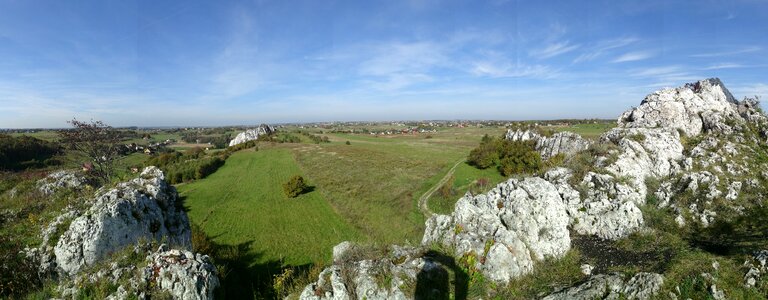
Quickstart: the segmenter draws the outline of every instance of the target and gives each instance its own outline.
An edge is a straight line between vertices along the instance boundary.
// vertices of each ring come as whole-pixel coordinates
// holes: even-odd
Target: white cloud
[[[522,77],[545,78],[551,78],[556,76],[556,72],[551,69],[550,67],[541,65],[514,65],[509,63],[505,63],[490,61],[481,61],[473,64],[472,73],[478,76],[485,76],[497,78],[506,77]]]
[[[756,46],[748,46],[750,47],[745,47],[741,49],[727,51],[717,52],[703,53],[690,55],[690,57],[706,58],[711,57],[729,56],[747,53],[755,52],[761,50],[761,48]]]
[[[529,54],[532,56],[540,59],[544,59],[554,57],[577,49],[581,46],[577,44],[575,45],[571,45],[568,40],[564,42],[560,42],[553,44],[551,44],[544,48],[539,50],[533,51]]]
[[[605,52],[615,49],[624,47],[637,42],[641,40],[633,37],[628,37],[626,38],[622,38],[606,40],[599,42],[574,60],[575,63],[590,61],[605,54]]]
[[[653,57],[653,53],[652,53],[648,51],[638,51],[636,52],[632,52],[626,53],[618,57],[611,62],[616,63],[629,62],[643,60]]]
[[[631,73],[636,76],[647,77],[651,77],[681,73],[684,67],[674,65],[676,66],[666,66],[646,68],[642,69],[634,70]]]
[[[703,68],[703,70],[716,70],[723,69],[738,68],[742,68],[747,67],[741,64],[731,63],[719,63],[721,64],[716,64]]]

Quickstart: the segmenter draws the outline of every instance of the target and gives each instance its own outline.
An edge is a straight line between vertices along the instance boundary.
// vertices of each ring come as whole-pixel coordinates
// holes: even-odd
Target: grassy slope
[[[424,219],[417,207],[417,200],[419,196],[441,178],[456,161],[466,156],[471,148],[475,146],[484,133],[499,135],[504,131],[497,129],[465,129],[461,130],[448,130],[431,134],[432,138],[427,139],[424,135],[404,135],[376,137],[368,135],[328,134],[332,144],[307,145],[295,150],[297,160],[310,179],[318,185],[319,189],[341,214],[375,242],[383,244],[410,242],[418,243],[423,233]],[[345,145],[344,141],[350,141],[351,145]]]
[[[596,139],[602,134],[612,128],[616,127],[616,124],[612,123],[598,123],[596,124],[576,124],[569,126],[560,126],[540,127],[543,129],[550,129],[559,132],[564,131],[568,131],[576,133],[580,135],[585,138]]]
[[[260,151],[242,151],[231,156],[223,167],[206,179],[178,186],[178,190],[186,199],[191,222],[202,225],[203,229],[219,243],[236,245],[250,242],[250,248],[263,260],[282,260],[287,264],[298,265],[318,261],[329,261],[331,248],[339,242],[346,240],[359,240],[363,237],[336,214],[319,191],[310,192],[290,200],[283,194],[281,185],[291,176],[302,173],[294,161],[289,151],[284,149],[268,149]]]
[[[459,165],[456,169],[454,173],[455,180],[453,186],[456,192],[455,195],[447,199],[442,197],[436,191],[429,200],[429,207],[434,213],[441,214],[449,214],[453,212],[455,204],[470,188],[480,178],[486,178],[490,181],[485,190],[488,190],[506,179],[496,168],[479,169],[465,162]]]

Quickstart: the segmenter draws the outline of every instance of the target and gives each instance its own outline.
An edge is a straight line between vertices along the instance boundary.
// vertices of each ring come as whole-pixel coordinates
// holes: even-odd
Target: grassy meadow
[[[256,264],[270,260],[292,265],[300,265],[315,262],[328,262],[330,258],[330,249],[339,242],[346,240],[364,241],[365,237],[336,213],[323,196],[317,189],[291,199],[287,198],[282,191],[282,184],[295,174],[303,175],[288,149],[275,148],[257,151],[247,150],[233,154],[217,172],[204,179],[178,186],[179,192],[185,199],[191,221],[199,225],[218,243],[235,245],[248,244],[251,251],[259,255]],[[309,180],[310,187],[316,183]]]

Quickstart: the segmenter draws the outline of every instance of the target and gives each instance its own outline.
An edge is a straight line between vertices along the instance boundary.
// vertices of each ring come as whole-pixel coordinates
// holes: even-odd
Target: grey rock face
[[[214,298],[213,292],[219,285],[216,268],[211,262],[207,255],[196,254],[189,251],[173,249],[169,250],[164,245],[159,250],[146,258],[150,262],[144,270],[144,281],[149,284],[154,283],[159,289],[167,291],[176,299],[202,300]]]
[[[744,277],[744,286],[748,288],[755,287],[757,284],[766,273],[768,273],[768,250],[762,250],[755,253],[752,258],[744,262],[744,267],[748,269],[748,270]]]
[[[586,282],[580,285],[568,288],[558,292],[549,295],[543,298],[545,300],[556,300],[579,299],[589,300],[596,299],[649,299],[655,295],[660,289],[663,284],[664,279],[662,275],[654,273],[646,273],[642,272],[637,274],[628,280],[625,279],[624,275],[619,273],[594,275]]]
[[[229,145],[230,147],[239,144],[247,142],[252,140],[256,140],[260,137],[258,136],[267,135],[272,133],[276,130],[272,126],[264,124],[261,124],[258,128],[254,129],[250,129],[240,133],[232,140],[230,141]]]
[[[451,216],[437,215],[429,218],[421,245],[429,245],[435,243],[455,248],[454,256],[474,255],[478,258],[476,267],[490,280],[507,283],[510,279],[532,272],[534,261],[562,257],[570,248],[570,236],[567,228],[571,220],[566,211],[566,207],[556,188],[552,183],[540,178],[526,178],[522,180],[511,179],[501,184],[486,194],[476,196],[466,195],[457,202],[455,210]]]
[[[570,156],[580,151],[587,149],[591,143],[589,140],[583,139],[580,135],[569,132],[561,132],[553,134],[551,137],[544,137],[532,131],[528,130],[523,131],[518,129],[517,131],[508,130],[505,136],[506,139],[514,141],[520,141],[533,140],[536,144],[535,149],[539,151],[543,159],[547,159],[559,154]]]
[[[93,264],[104,258],[110,253],[137,242],[142,238],[159,241],[164,239],[170,244],[188,249],[191,244],[191,233],[188,219],[179,202],[175,188],[166,183],[162,171],[155,167],[149,167],[143,170],[138,178],[118,184],[115,188],[103,191],[93,200],[93,204],[86,212],[71,223],[68,230],[62,235],[54,249],[57,264],[62,273],[71,275],[77,272],[84,266]]]
[[[693,83],[674,89],[665,89],[650,94],[642,101],[640,106],[627,111],[620,116],[618,121],[620,126],[631,128],[654,128],[658,127],[676,129],[680,129],[688,136],[698,135],[705,127],[712,128],[722,128],[726,127],[721,116],[730,117],[739,116],[737,105],[739,104],[718,78],[712,78]]]
[[[409,299],[413,297],[403,292],[407,288],[426,278],[444,275],[447,282],[447,274],[439,263],[423,255],[423,251],[417,248],[409,247],[390,246],[389,254],[382,257],[370,259],[350,257],[346,251],[354,251],[359,248],[348,241],[334,247],[334,264],[321,272],[316,282],[305,287],[299,298],[303,300],[338,299]],[[437,293],[447,292],[438,290]]]
[[[45,195],[52,195],[57,191],[62,189],[77,188],[81,188],[85,184],[86,180],[82,174],[76,171],[70,170],[62,170],[50,174],[46,177],[37,182],[37,187],[40,192]]]
[[[555,186],[566,207],[567,213],[571,220],[571,227],[577,233],[585,235],[596,235],[605,239],[617,239],[625,236],[635,231],[642,226],[644,222],[641,211],[633,200],[637,196],[629,196],[636,194],[634,189],[625,184],[616,182],[613,176],[606,174],[601,174],[590,172],[586,174],[580,185],[584,189],[583,198],[581,193],[569,185],[568,180],[573,176],[570,170],[563,168],[555,168],[544,174],[544,178]]]

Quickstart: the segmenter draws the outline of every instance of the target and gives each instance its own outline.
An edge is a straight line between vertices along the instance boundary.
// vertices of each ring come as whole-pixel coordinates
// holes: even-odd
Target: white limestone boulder
[[[191,233],[189,221],[179,201],[175,188],[167,183],[161,170],[155,167],[148,167],[142,171],[138,178],[118,184],[114,188],[102,191],[92,201],[92,206],[80,216],[73,220],[68,229],[60,238],[54,250],[58,267],[62,273],[71,275],[76,273],[85,266],[92,265],[107,257],[112,253],[129,245],[133,245],[142,239],[161,241],[183,248],[189,248],[191,244]]]

